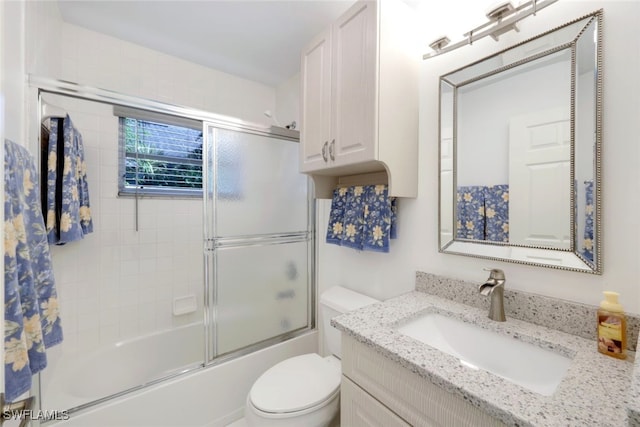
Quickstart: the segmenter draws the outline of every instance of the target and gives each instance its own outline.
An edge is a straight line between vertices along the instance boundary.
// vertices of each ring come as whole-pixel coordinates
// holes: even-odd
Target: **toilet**
[[[287,359],[273,366],[260,376],[253,385],[247,397],[245,409],[245,422],[250,427],[324,427],[332,425],[338,421],[339,409],[339,392],[341,377],[341,333],[330,325],[330,318],[380,301],[342,287],[332,287],[321,295],[319,306],[320,322],[323,329],[323,339],[325,350],[331,356],[323,357],[315,353],[306,354]]]

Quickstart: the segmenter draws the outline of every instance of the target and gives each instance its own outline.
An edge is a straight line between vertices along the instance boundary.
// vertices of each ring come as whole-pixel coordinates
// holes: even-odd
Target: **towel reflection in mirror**
[[[457,211],[456,236],[461,239],[481,240],[497,242],[509,242],[509,186],[505,184],[488,186],[458,186],[456,207]]]

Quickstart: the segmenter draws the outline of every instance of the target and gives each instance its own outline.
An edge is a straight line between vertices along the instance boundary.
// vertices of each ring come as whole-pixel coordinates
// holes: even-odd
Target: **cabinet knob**
[[[328,160],[327,153],[328,141],[325,141],[322,148],[322,156],[324,161],[327,162]]]
[[[334,152],[335,146],[335,140],[334,138],[329,146],[329,155],[332,161],[335,161],[335,156]]]

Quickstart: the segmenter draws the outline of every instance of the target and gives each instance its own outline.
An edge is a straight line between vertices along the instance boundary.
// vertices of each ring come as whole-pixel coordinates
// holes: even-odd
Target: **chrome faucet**
[[[479,286],[479,291],[482,296],[490,296],[491,298],[490,308],[488,317],[495,321],[506,321],[504,309],[504,285],[506,280],[504,272],[499,269],[491,269],[489,278],[487,279],[485,283]]]

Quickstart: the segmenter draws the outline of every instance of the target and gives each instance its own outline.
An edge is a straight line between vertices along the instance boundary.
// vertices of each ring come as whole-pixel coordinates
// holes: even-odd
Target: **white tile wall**
[[[182,199],[140,199],[138,206],[138,231],[134,230],[135,218],[135,203],[133,199],[117,197],[117,181],[118,123],[110,106],[60,96],[44,95],[48,101],[65,108],[82,134],[85,147],[94,230],[81,241],[52,247],[53,263],[60,300],[65,337],[65,351],[81,351],[109,345],[118,341],[202,319],[203,298],[202,201]],[[172,315],[172,299],[190,294],[197,295],[198,313],[177,316]]]

